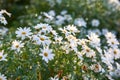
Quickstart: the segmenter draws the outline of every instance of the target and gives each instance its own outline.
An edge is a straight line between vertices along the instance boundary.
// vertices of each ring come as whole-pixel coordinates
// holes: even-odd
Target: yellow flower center
[[[115,49],[113,53],[116,54],[117,54],[117,51]]]
[[[46,40],[42,37],[40,37],[40,40],[42,41]]]
[[[95,67],[97,69],[99,69],[99,65],[96,64]]]
[[[0,56],[0,59],[2,59],[2,56]],[[1,80],[1,79],[0,78],[0,80]]]
[[[44,54],[45,57],[48,57],[48,53],[46,51]]]
[[[20,46],[18,44],[14,47],[18,48]]]
[[[113,44],[114,46],[114,42],[110,42]]]
[[[1,21],[4,21],[4,18],[1,18]]]
[[[41,27],[44,29],[46,29],[46,26]]]
[[[3,80],[1,77],[0,80]]]
[[[87,71],[87,67],[88,66],[84,65],[82,66],[82,70]]]
[[[23,35],[27,34],[25,33],[27,32],[22,32]]]
[[[86,49],[86,52],[90,52],[90,50],[88,49]]]

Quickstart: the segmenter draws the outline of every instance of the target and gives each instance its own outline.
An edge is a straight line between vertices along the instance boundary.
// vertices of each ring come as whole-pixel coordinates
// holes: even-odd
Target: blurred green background
[[[26,26],[30,26],[37,23],[34,23],[37,18],[40,14],[40,12],[52,10],[55,10],[57,14],[63,10],[68,10],[68,13],[70,13],[74,19],[75,18],[78,17],[82,17],[87,20],[88,23],[93,19],[95,18],[100,20],[101,23],[100,28],[107,28],[113,30],[113,29],[117,31],[119,36],[120,28],[120,9],[116,9],[116,5],[109,4],[109,1],[111,0],[62,0],[61,4],[57,4],[57,3],[53,6],[50,5],[47,0],[0,0],[0,9],[5,9],[9,12],[12,13],[12,17],[11,18],[7,18],[9,24],[6,26],[9,28],[13,27],[16,28],[21,26],[22,27]],[[54,2],[57,0],[53,0]],[[89,24],[88,25],[89,27]]]

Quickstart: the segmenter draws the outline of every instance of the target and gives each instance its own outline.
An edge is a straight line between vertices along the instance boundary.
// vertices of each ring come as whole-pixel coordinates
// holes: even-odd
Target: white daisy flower
[[[0,12],[0,16],[4,13],[8,15],[10,17],[11,17],[11,13],[9,13],[5,10],[1,10]]]
[[[28,27],[22,28],[21,27],[16,29],[18,30],[15,32],[17,37],[22,39],[23,40],[26,38],[30,38],[30,37],[32,34],[31,29],[29,27],[27,28]]]
[[[62,15],[66,15],[67,14],[67,10],[63,10],[63,12],[62,10],[60,14]]]
[[[12,15],[5,10],[1,10],[0,13],[0,22],[4,24],[5,26],[7,23],[7,21],[3,15],[4,13],[8,15],[10,17]]]
[[[16,41],[16,40],[12,42],[12,47],[11,48],[12,50],[16,50],[17,52],[21,51],[19,50],[24,47],[24,43],[20,42],[22,41]]]
[[[86,54],[86,57],[93,58],[95,58],[96,54],[95,55],[95,51],[86,46],[84,46],[82,52]]]
[[[91,70],[94,70],[94,72],[98,72],[102,71],[102,66],[98,63],[96,64],[92,64],[94,65],[90,66]]]
[[[55,41],[55,43],[60,43],[58,44],[62,43],[63,37],[59,36],[55,36],[57,37],[54,37]]]
[[[0,22],[4,24],[5,26],[7,23],[7,22],[5,18],[6,17],[1,16],[3,17],[0,17]]]
[[[58,15],[57,17],[56,15],[56,19],[55,24],[59,26],[60,26],[65,23],[66,18],[64,16]]]
[[[108,39],[107,41],[108,45],[114,48],[114,47],[118,47],[119,43],[117,39],[115,38],[113,39]]]
[[[2,54],[4,53],[3,49],[0,53],[0,61],[7,61],[6,56],[7,58],[7,54]]]
[[[67,42],[61,43],[64,44],[60,47],[66,52],[67,55],[70,51],[72,51],[70,44]]]
[[[116,69],[110,71],[110,75],[116,77],[120,77],[120,64],[116,62],[116,67],[118,68],[114,68]]]
[[[95,58],[96,55],[94,50],[93,50],[86,46],[84,46],[82,51],[81,52],[86,54],[86,57],[93,58]]]
[[[48,33],[52,31],[52,27],[48,24],[39,23],[41,24],[37,24],[34,28],[37,30],[40,30],[40,34],[42,31],[44,33]]]
[[[5,36],[8,30],[8,28],[2,27],[4,28],[0,29],[0,34],[1,36]]]
[[[50,78],[50,80],[59,80],[58,75],[55,76]]]
[[[65,33],[65,37],[66,36],[70,35],[70,32],[66,30],[65,26],[64,28],[59,28],[60,32],[61,30],[64,35]]]
[[[93,25],[91,26],[98,27],[100,25],[100,21],[97,19],[93,19],[91,23]]]
[[[72,16],[68,14],[67,14],[65,15],[64,16],[66,21],[70,22],[72,20]]]
[[[96,47],[95,48],[100,46],[100,41],[99,36],[94,33],[92,33],[88,35],[87,36],[90,41],[91,42],[89,42],[92,47]]]
[[[86,43],[90,41],[86,39],[78,39],[78,45],[82,46],[83,47],[87,45],[88,44]]]
[[[116,48],[111,48],[108,50],[111,55],[114,56],[115,59],[119,59],[120,57],[120,49]]]
[[[57,15],[56,14],[54,10],[50,10],[48,13],[49,15],[53,16]]]
[[[38,55],[42,56],[42,59],[46,61],[45,62],[49,63],[48,62],[48,61],[54,59],[54,55],[55,56],[52,52],[52,49],[49,49],[48,46],[46,47],[43,48],[45,49],[41,49],[41,53]]]
[[[76,53],[79,59],[83,60],[83,57],[84,53],[80,52],[78,52]]]
[[[47,19],[52,20],[55,18],[51,15],[45,12],[43,14]]]
[[[102,62],[103,62],[109,66],[110,65],[112,64],[110,63],[114,63],[114,62],[113,58],[114,60],[114,56],[109,53],[109,50],[104,50],[104,55],[101,55]]]
[[[107,32],[105,35],[105,36],[107,40],[116,38],[114,34],[110,32]]]
[[[48,39],[50,38],[44,35],[33,35],[32,38],[33,36],[33,41],[37,42],[36,43],[36,44],[41,45],[42,43],[43,46],[48,45],[50,45],[51,41],[52,40]]]
[[[0,73],[0,80],[7,80],[7,77],[5,76],[3,76],[5,75]]]
[[[59,35],[58,34],[55,30],[52,30],[51,33],[55,36]]]
[[[75,27],[77,26],[72,25],[68,25],[67,27],[66,25],[66,30],[67,30],[74,35],[75,35],[75,33],[81,32]]]
[[[109,32],[108,29],[102,29],[102,33],[103,35],[108,33]]]
[[[77,26],[82,27],[80,26],[86,27],[87,24],[83,18],[77,18],[74,20],[74,24]]]

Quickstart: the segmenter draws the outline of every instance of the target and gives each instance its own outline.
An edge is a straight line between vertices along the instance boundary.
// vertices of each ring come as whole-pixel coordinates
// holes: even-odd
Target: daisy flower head
[[[55,43],[60,43],[58,44],[62,43],[63,37],[59,36],[55,36],[54,39],[55,39]]]
[[[16,29],[18,30],[15,32],[17,37],[22,39],[23,40],[26,38],[30,38],[30,37],[32,34],[31,29],[29,27],[27,28],[28,27],[22,28],[21,27]]]
[[[59,80],[58,75],[57,75],[53,77],[50,77],[50,80]]]
[[[38,31],[39,31],[41,27],[40,28],[40,24],[36,24],[38,25],[34,26],[34,29]]]
[[[99,36],[94,33],[92,33],[88,35],[87,36],[90,41],[91,42],[89,42],[92,47],[96,47],[95,48],[100,46],[100,41]]]
[[[49,15],[53,16],[57,15],[56,14],[54,10],[50,10],[48,13]]]
[[[115,46],[117,48],[119,44],[118,40],[115,38],[113,39],[108,39],[107,42],[109,46],[114,48]]]
[[[102,28],[102,35],[107,34],[109,32],[108,29],[104,28],[103,30]]]
[[[111,48],[110,47],[109,52],[112,56],[114,56],[115,59],[119,59],[120,57],[120,49],[116,48]]]
[[[44,18],[49,20],[50,20],[50,21],[54,19],[53,15],[52,15],[49,13],[43,12],[43,15],[47,18]]]
[[[50,45],[51,41],[52,40],[48,39],[50,38],[44,35],[35,35],[31,36],[33,37],[33,42],[34,40],[36,44],[41,45],[42,43],[43,46]]]
[[[71,35],[69,34],[71,33],[67,30],[66,30],[65,26],[64,28],[59,28],[60,31],[64,34],[65,34],[65,36]]]
[[[7,22],[5,18],[6,17],[1,16],[3,17],[0,17],[0,22],[4,24],[5,26],[7,23]]]
[[[0,61],[7,61],[6,56],[7,58],[7,54],[2,54],[4,53],[3,49],[1,52],[0,50]]]
[[[96,64],[92,64],[94,65],[90,66],[91,70],[94,70],[94,72],[98,72],[102,71],[102,68],[100,64],[98,63]]]
[[[72,16],[68,14],[66,15],[64,15],[66,21],[68,22],[72,21]]]
[[[42,59],[46,61],[44,62],[47,62],[48,64],[49,60],[55,59],[54,58],[55,55],[52,53],[52,49],[49,49],[48,45],[47,47],[44,47],[44,49],[41,49],[41,53],[38,55],[42,56]]]
[[[100,25],[100,21],[97,19],[93,19],[91,23],[93,25],[91,26],[98,27]]]
[[[120,43],[119,42],[116,38],[115,34],[114,34],[110,32],[109,32],[105,34],[105,36],[107,40],[107,42],[109,46],[114,48],[115,46],[117,48]]]
[[[16,40],[12,42],[12,47],[11,48],[12,50],[16,50],[17,52],[21,51],[19,50],[24,47],[24,43],[20,42],[22,41],[16,41]]]
[[[104,51],[104,55],[101,55],[102,62],[103,62],[109,66],[110,65],[112,64],[110,63],[114,63],[114,59],[113,61],[114,57],[113,55],[109,53],[109,49],[105,50]]]
[[[76,27],[77,26],[72,25],[68,25],[67,27],[66,25],[66,31],[67,29],[70,33],[74,34],[80,32]]]
[[[51,31],[52,35],[57,36],[59,34],[54,30]]]
[[[59,26],[63,25],[65,22],[66,18],[64,16],[60,15],[56,16],[56,19],[55,24]]]
[[[8,15],[10,17],[12,15],[5,10],[1,10],[0,13],[0,22],[4,24],[5,26],[7,23],[7,21],[3,15],[4,13]]]
[[[93,58],[97,57],[96,56],[95,51],[90,48],[86,46],[84,46],[82,52],[86,54],[86,57]]]
[[[5,10],[1,10],[0,12],[0,16],[4,15],[2,14],[4,13],[8,15],[10,17],[11,17],[11,13],[9,13]]]
[[[61,15],[66,15],[67,14],[67,10],[62,10],[61,13]]]
[[[78,52],[76,53],[79,59],[83,60],[83,57],[84,53],[80,52]]]
[[[74,20],[74,24],[77,26],[82,27],[80,26],[86,27],[87,23],[86,22],[83,18],[77,18]]]
[[[105,35],[105,36],[107,40],[116,38],[116,36],[112,33],[111,32],[107,32]]]
[[[40,32],[44,33],[48,33],[52,31],[52,27],[48,24],[39,23],[41,24],[37,24],[35,27],[36,30],[39,30],[40,28]]]
[[[4,28],[0,29],[0,36],[5,36],[8,31],[8,28],[2,27]]]
[[[6,76],[3,76],[5,75],[0,73],[0,80],[7,80]]]

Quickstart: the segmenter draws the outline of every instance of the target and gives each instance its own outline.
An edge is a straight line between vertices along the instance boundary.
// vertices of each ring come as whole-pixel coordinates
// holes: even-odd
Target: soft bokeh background
[[[35,21],[40,14],[40,12],[48,11],[50,10],[54,10],[58,13],[62,11],[63,10],[68,10],[68,13],[70,13],[74,19],[75,18],[79,16],[82,17],[87,20],[88,24],[92,19],[96,18],[100,20],[101,24],[101,28],[105,28],[105,27],[109,29],[115,30],[119,33],[117,34],[119,37],[120,27],[120,4],[119,0],[0,0],[0,9],[5,9],[9,12],[12,13],[12,16],[9,20],[8,18],[8,23],[9,23],[6,27],[12,28],[10,27],[16,28],[20,26],[22,27],[27,26],[33,26],[31,25],[36,24]]]

